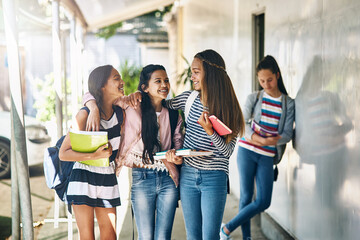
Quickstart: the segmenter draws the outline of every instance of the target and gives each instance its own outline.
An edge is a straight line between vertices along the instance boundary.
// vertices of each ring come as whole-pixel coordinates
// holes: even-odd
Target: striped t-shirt
[[[217,134],[215,131],[213,135],[209,136],[197,121],[204,110],[204,107],[200,100],[200,95],[198,95],[192,105],[190,109],[188,118],[186,122],[186,130],[184,143],[183,147],[192,149],[213,151],[213,155],[207,156],[184,157],[184,163],[199,170],[220,170],[224,171],[228,174],[229,159],[233,151],[236,144],[236,138],[232,139],[229,143],[226,144],[225,139]],[[170,100],[166,100],[167,107],[176,110],[181,109],[185,111],[186,102],[192,91],[186,91]]]
[[[272,131],[277,131],[278,129],[279,122],[282,111],[282,103],[281,105],[282,96],[276,98],[272,97],[265,92],[264,92],[262,101],[261,110],[261,118],[259,124]],[[272,145],[268,146],[256,146],[248,142],[245,138],[241,138],[237,144],[242,147],[260,154],[271,157],[275,156],[276,150],[276,146]]]
[[[67,190],[67,195],[66,199],[68,204],[85,205],[93,207],[112,208],[120,205],[120,196],[117,179],[116,178],[114,164],[115,166],[114,160],[117,154],[118,148],[120,141],[120,129],[121,127],[119,123],[122,119],[120,117],[122,113],[122,109],[117,106],[112,116],[109,120],[100,119],[100,131],[106,131],[108,134],[108,140],[112,147],[112,154],[110,157],[110,166],[106,167],[101,167],[83,164],[77,161],[74,165],[70,178]],[[89,108],[85,107],[83,109],[89,112]]]

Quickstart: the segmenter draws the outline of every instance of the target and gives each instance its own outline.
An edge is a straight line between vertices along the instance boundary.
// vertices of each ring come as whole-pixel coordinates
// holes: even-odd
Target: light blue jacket
[[[279,121],[278,132],[281,137],[277,144],[277,150],[280,151],[278,146],[285,144],[291,140],[293,135],[293,127],[295,116],[295,101],[287,95],[282,94],[282,113]],[[252,110],[253,112],[253,116],[256,121],[260,123],[261,113],[261,108],[264,90],[260,91],[258,101],[257,98],[258,92],[254,92],[248,96],[245,105],[243,109],[243,115],[246,123],[245,130],[245,137],[251,140],[251,137],[254,132],[251,128],[250,124],[252,119]],[[286,97],[286,103],[284,102]]]

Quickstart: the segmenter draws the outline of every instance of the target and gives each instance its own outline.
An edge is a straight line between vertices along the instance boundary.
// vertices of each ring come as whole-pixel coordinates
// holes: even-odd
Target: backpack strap
[[[169,109],[168,110],[170,122],[171,132],[171,148],[173,148],[174,147],[173,138],[175,130],[177,125],[179,114],[177,110]]]
[[[196,98],[199,94],[199,92],[195,90],[194,91],[193,90],[187,99],[185,106],[185,113],[184,111],[185,117],[185,122],[187,122],[187,121],[191,107],[193,104]]]
[[[258,90],[256,100],[253,106],[252,105],[252,110],[251,115],[253,119],[253,115],[255,106],[257,103],[259,99],[260,94],[260,90],[259,92]]]
[[[119,125],[122,126],[124,117],[123,114],[124,116],[123,109],[121,107],[117,106],[116,107],[115,105],[114,110],[116,114]]]
[[[114,112],[116,113],[117,119],[120,125],[121,126],[123,122],[123,110],[122,108],[118,106],[114,106]],[[85,106],[86,107],[83,107],[79,110],[83,110],[87,111],[88,115],[90,112],[89,108]]]

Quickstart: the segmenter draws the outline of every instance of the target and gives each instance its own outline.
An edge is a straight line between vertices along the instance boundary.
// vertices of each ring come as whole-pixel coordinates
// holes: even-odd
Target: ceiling
[[[175,0],[73,0],[77,5],[80,11],[86,22],[88,30],[92,30],[103,27],[122,21],[133,18],[158,9],[165,6],[172,4]]]

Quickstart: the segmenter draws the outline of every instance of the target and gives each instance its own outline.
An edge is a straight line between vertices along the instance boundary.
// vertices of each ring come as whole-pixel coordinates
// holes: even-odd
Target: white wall
[[[280,172],[279,178],[274,187],[272,206],[266,211],[286,229],[299,239],[357,239],[360,225],[360,180],[356,172],[360,171],[358,146],[360,130],[356,123],[360,120],[359,107],[360,98],[358,93],[360,89],[358,78],[360,71],[360,19],[358,15],[360,6],[357,0],[284,1],[280,0],[267,1],[263,0],[228,0],[224,1],[210,0],[203,1],[189,0],[183,2],[184,6],[183,38],[184,56],[190,60],[198,52],[211,47],[220,53],[226,62],[229,74],[233,82],[240,104],[243,105],[246,97],[251,91],[252,71],[252,14],[264,9],[265,15],[265,54],[273,55],[277,59],[281,69],[285,85],[291,97],[296,98],[296,105],[298,148],[298,153],[288,144],[287,151],[279,166]],[[332,103],[327,99],[322,107],[323,117],[333,123],[326,130],[326,136],[313,123],[322,120],[319,116],[312,116],[314,120],[300,128],[301,124],[308,120],[304,117],[311,114],[302,101],[311,99],[310,93],[305,91],[303,98],[297,97],[299,89],[306,90],[306,83],[315,96],[331,95],[338,99]],[[238,181],[235,150],[230,162],[230,176],[232,192],[239,197],[239,185]],[[314,146],[320,146],[333,150],[326,152],[314,152]],[[334,141],[340,139],[340,144],[334,146]],[[336,150],[341,144],[341,151]],[[349,129],[349,125],[353,125],[353,129]],[[306,139],[306,134],[312,137]],[[350,123],[345,126],[344,122]]]
[[[116,35],[107,40],[99,38],[92,34],[87,34],[85,41],[85,48],[84,53],[86,61],[84,66],[88,74],[97,66],[109,64],[113,66],[118,69],[121,63],[123,63],[126,59],[130,64],[134,64],[140,66],[141,62],[140,55],[140,46],[137,41],[135,35]]]

